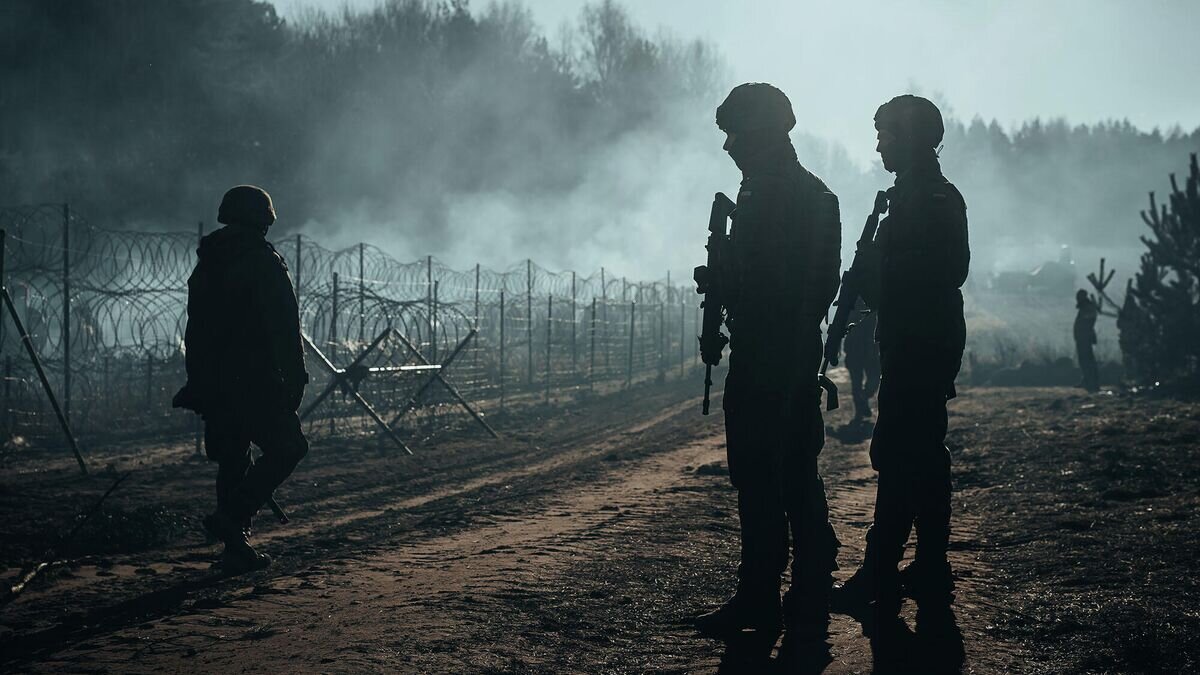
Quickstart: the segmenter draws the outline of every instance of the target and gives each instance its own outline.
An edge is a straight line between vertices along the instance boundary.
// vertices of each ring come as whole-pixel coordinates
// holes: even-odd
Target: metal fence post
[[[630,331],[627,367],[626,387],[630,386],[632,382],[634,344],[636,310],[636,302],[630,302]]]
[[[3,436],[6,440],[13,435],[13,430],[11,416],[11,392],[12,370],[12,362],[11,355],[5,355],[4,367],[3,404]]]
[[[436,356],[433,352],[434,336],[433,295],[432,260],[432,255],[427,255],[426,263],[427,273],[427,289],[426,300],[427,322],[427,331],[429,342],[429,349],[432,361],[436,362]]]
[[[480,329],[480,282],[481,276],[480,272],[481,266],[477,262],[475,269],[474,303],[473,312],[473,323],[474,327],[478,332]],[[478,369],[478,359],[481,340],[476,338],[472,345],[472,368]]]
[[[338,328],[339,274],[334,272],[332,278],[332,288],[331,311],[329,334],[330,355],[336,362],[337,354]]]
[[[576,273],[572,271],[570,318],[571,332],[572,373],[573,379],[577,373],[577,352],[576,317]]]
[[[602,345],[604,349],[605,372],[608,373],[610,364],[609,344],[607,340],[609,315],[607,297],[607,287],[605,273],[605,268],[601,267],[602,294],[601,292],[603,313],[601,326],[602,332]]]
[[[680,329],[679,360],[681,379],[685,374],[685,355],[686,333],[686,303],[681,300]]]
[[[545,377],[546,384],[545,391],[546,403],[550,403],[550,397],[552,382],[551,355],[552,340],[553,298],[552,294],[548,294],[548,305],[546,335],[546,355],[545,366],[546,370]]]
[[[365,244],[360,241],[359,250],[359,290],[359,342],[365,341],[365,262]]]
[[[63,383],[63,411],[64,417],[69,424],[71,417],[71,298],[70,273],[70,213],[69,204],[64,203],[62,208],[63,226],[62,238],[63,256],[62,282],[63,292],[63,318],[62,333],[64,366]]]
[[[199,415],[194,415],[194,448],[196,456],[200,457],[203,453],[203,437],[204,425],[203,418]],[[198,227],[198,248],[204,236],[204,222],[199,220]],[[104,369],[105,371],[105,390],[107,390],[107,378],[108,362],[106,356]]]
[[[439,302],[439,281],[434,281],[433,284],[432,301],[433,299],[432,309],[433,317],[431,339],[431,348],[432,362],[438,363],[438,342],[437,338]]]
[[[505,395],[505,303],[505,292],[503,288],[500,291],[499,318],[499,384],[500,410],[504,411]]]
[[[531,259],[527,259],[527,352],[527,359],[528,363],[527,372],[527,384],[532,387],[534,370],[533,359],[533,325],[532,302],[532,266]]]
[[[595,371],[596,322],[597,314],[597,298],[593,296],[591,309],[590,326],[590,346],[589,369],[589,390],[594,389]]]
[[[301,235],[297,233],[295,242],[296,252],[296,257],[294,266],[295,270],[295,282],[297,301],[298,306],[300,301],[302,284],[301,280],[302,268],[302,250]]]

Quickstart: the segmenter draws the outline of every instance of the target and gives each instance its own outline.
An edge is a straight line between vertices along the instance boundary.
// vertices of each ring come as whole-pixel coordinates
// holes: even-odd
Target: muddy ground
[[[133,472],[49,571],[0,613],[0,669],[15,672],[546,672],[970,672],[974,673],[1195,672],[1200,666],[1197,515],[1200,487],[1200,404],[1106,394],[1090,396],[1068,389],[966,388],[952,405],[950,442],[955,458],[955,527],[951,556],[958,575],[957,630],[926,634],[906,604],[907,629],[872,641],[850,617],[833,615],[827,642],[747,637],[728,645],[695,636],[687,619],[721,601],[731,589],[737,550],[737,519],[725,465],[720,413],[701,418],[695,387],[671,383],[495,421],[505,437],[497,442],[471,429],[416,445],[410,458],[376,442],[320,442],[279,496],[294,518],[289,526],[259,517],[256,536],[277,564],[262,572],[229,579],[209,568],[217,550],[198,533],[198,519],[211,505],[212,466],[190,458],[190,446],[112,450],[94,460],[113,471],[77,477],[64,462],[36,472],[32,463],[9,465],[0,476],[0,569],[8,582],[122,472]],[[846,412],[827,417],[831,433],[822,458],[834,523],[843,542],[840,577],[848,576],[859,559],[874,497],[865,438],[845,431]]]

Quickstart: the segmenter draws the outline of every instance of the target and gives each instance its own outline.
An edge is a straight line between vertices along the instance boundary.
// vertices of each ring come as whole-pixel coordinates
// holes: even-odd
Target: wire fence
[[[366,243],[335,251],[299,234],[273,243],[290,265],[299,303],[303,330],[311,341],[308,369],[313,376],[304,405],[328,386],[335,375],[322,363],[321,354],[339,369],[356,362],[355,389],[395,428],[451,425],[468,419],[449,388],[433,382],[432,372],[410,366],[444,363],[441,375],[472,405],[493,416],[519,406],[551,404],[651,379],[685,375],[698,364],[699,304],[693,290],[669,280],[633,281],[601,271],[585,276],[572,272],[553,272],[527,260],[506,270],[454,270],[431,257],[405,263]],[[65,204],[0,208],[0,228],[6,230],[5,276],[13,300],[74,430],[84,444],[183,436],[197,432],[195,416],[170,408],[171,397],[184,380],[183,353],[187,284],[204,224],[195,233],[123,231],[94,226]],[[0,320],[0,356],[4,370],[0,428],[7,447],[63,444],[45,396],[9,319]],[[363,406],[345,391],[324,400],[305,420],[311,433],[361,433],[373,425]]]

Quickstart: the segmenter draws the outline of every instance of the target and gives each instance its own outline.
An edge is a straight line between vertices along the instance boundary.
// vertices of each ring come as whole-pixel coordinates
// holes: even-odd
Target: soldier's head
[[[1085,306],[1087,304],[1091,304],[1091,299],[1087,291],[1083,289],[1077,291],[1076,297],[1077,307]]]
[[[903,172],[918,161],[936,156],[937,148],[944,136],[944,124],[940,111],[934,103],[925,98],[909,94],[896,97],[879,107],[874,118],[878,142],[876,150],[880,155],[885,169],[891,172]]]
[[[219,223],[233,226],[246,227],[266,232],[276,219],[276,215],[270,195],[260,187],[249,185],[238,185],[228,190],[224,195],[219,208],[217,219]]]
[[[795,125],[796,121],[789,99],[781,90],[767,83],[746,83],[735,87],[716,110],[716,125],[728,135],[723,148],[739,166],[744,168],[744,161],[776,145],[789,143],[788,133]]]

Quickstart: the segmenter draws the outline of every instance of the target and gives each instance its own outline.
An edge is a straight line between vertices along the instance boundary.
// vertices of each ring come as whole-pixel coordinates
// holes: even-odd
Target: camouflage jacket
[[[297,301],[286,262],[264,236],[251,228],[226,226],[203,238],[198,251],[199,260],[188,282],[189,290],[185,343],[189,398],[197,412],[206,413],[218,410],[296,410],[309,378],[305,367]]]
[[[789,145],[767,169],[748,174],[742,182],[732,220],[730,239],[731,259],[723,273],[722,284],[727,290],[726,303],[734,367],[782,372],[778,364],[811,360],[797,358],[819,348],[809,337],[819,333],[819,326],[837,290],[840,261],[840,221],[837,198],[821,180],[800,165]]]
[[[882,348],[914,343],[948,349],[960,358],[966,341],[961,287],[966,281],[970,259],[965,201],[957,189],[942,175],[938,161],[934,159],[900,176],[890,190],[888,215],[880,222],[874,245],[877,256],[874,265],[864,271],[862,298],[877,312],[876,338]]]

